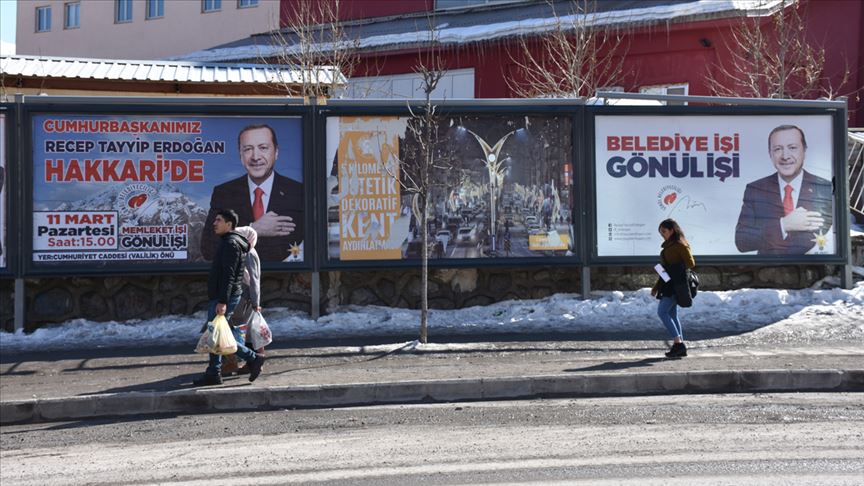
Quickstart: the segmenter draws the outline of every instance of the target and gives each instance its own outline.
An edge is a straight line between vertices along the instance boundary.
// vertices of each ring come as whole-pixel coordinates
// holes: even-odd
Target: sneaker
[[[668,358],[679,358],[687,356],[687,351],[685,343],[675,343],[669,351],[664,354]]]
[[[261,372],[263,368],[265,357],[259,354],[249,365],[250,374],[249,375],[249,382],[253,382],[257,379]]]
[[[192,381],[193,386],[197,387],[202,386],[221,385],[223,382],[221,375],[216,375],[204,373],[202,376]]]

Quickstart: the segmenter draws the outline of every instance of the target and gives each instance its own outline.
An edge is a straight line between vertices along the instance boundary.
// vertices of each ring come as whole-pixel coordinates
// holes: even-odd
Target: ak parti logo
[[[134,195],[127,200],[127,204],[129,208],[136,209],[140,207],[147,201],[148,197],[147,193],[143,193],[136,195]]]
[[[665,185],[657,192],[657,203],[660,209],[665,211],[675,204],[675,202],[680,199],[683,193],[683,189],[679,186],[675,185]]]
[[[125,187],[120,191],[114,204],[121,214],[121,219],[125,217],[129,217],[148,207],[158,201],[158,192],[156,188],[142,183],[135,183]]]

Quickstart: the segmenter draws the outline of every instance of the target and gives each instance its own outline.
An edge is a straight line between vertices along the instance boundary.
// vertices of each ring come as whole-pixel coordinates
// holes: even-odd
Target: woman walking
[[[254,311],[261,312],[260,299],[260,259],[255,248],[257,240],[257,232],[251,226],[237,227],[235,231],[244,237],[249,243],[249,251],[244,266],[244,272],[242,280],[242,297],[236,308],[231,320],[232,325],[244,326],[243,337],[249,337],[248,325]],[[222,375],[228,376],[234,373],[243,374],[249,374],[248,363],[239,369],[235,354],[231,356],[234,360],[228,360],[223,366]],[[256,353],[264,355],[264,347],[258,349]],[[252,348],[247,338],[246,346]]]
[[[660,300],[657,313],[673,340],[672,348],[664,354],[669,358],[678,358],[687,356],[687,349],[683,339],[683,331],[678,315],[678,301],[675,286],[682,287],[689,298],[689,287],[687,279],[687,271],[696,265],[688,242],[678,223],[672,219],[666,219],[659,224],[659,232],[664,239],[660,256],[662,265],[670,278],[667,282],[660,276],[650,293]]]

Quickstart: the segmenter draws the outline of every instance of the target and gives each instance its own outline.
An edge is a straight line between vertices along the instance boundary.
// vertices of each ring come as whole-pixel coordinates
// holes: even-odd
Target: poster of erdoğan
[[[206,222],[218,207],[228,206],[240,215],[239,226],[253,224],[249,186],[256,172],[273,174],[260,186],[268,188],[268,212],[290,197],[295,225],[290,235],[272,235],[259,230],[259,244],[282,244],[277,261],[303,262],[303,213],[302,126],[300,117],[264,117],[228,116],[35,114],[32,118],[33,188],[32,257],[34,264],[90,264],[110,262],[160,264],[205,262],[215,235]],[[240,154],[241,133],[257,133],[261,141],[250,147],[251,156]],[[280,189],[283,184],[291,184],[291,195]],[[268,145],[262,156],[257,145]]]
[[[668,217],[680,224],[696,255],[795,255],[834,254],[836,250],[836,218],[832,185],[834,153],[832,116],[828,115],[668,116],[623,115],[595,117],[595,152],[597,256],[653,256],[659,253],[662,239],[658,233],[659,223]]]

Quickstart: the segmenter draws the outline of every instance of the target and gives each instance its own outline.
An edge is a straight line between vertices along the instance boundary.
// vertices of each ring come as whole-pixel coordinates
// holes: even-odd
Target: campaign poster
[[[435,122],[434,160],[428,189],[427,244],[429,259],[502,258],[573,255],[572,202],[573,172],[571,122],[569,117],[483,116],[442,117]],[[414,196],[419,185],[416,168],[422,159],[421,120],[409,117],[328,117],[327,124],[327,159],[328,259],[342,261],[420,259],[423,247],[421,213]]]
[[[836,254],[836,215],[832,185],[834,152],[832,118],[827,115],[759,116],[596,116],[595,121],[595,147],[597,256],[653,256],[659,254],[662,239],[658,232],[659,223],[668,218],[676,219],[696,255],[792,255]]]
[[[7,134],[6,129],[6,115],[0,112],[0,269],[5,269],[7,265],[6,260],[8,249],[6,238],[7,231],[6,227],[7,221],[7,206],[6,201],[8,196],[6,162],[7,143],[6,138]]]
[[[206,262],[213,258],[220,241],[213,224],[219,210],[230,209],[238,215],[238,225],[255,227],[258,236],[255,248],[263,262],[302,262],[304,258],[304,186],[302,164],[302,126],[300,117],[39,114],[32,116],[33,142],[33,262],[37,264],[62,263],[77,264],[113,262],[154,265]]]

